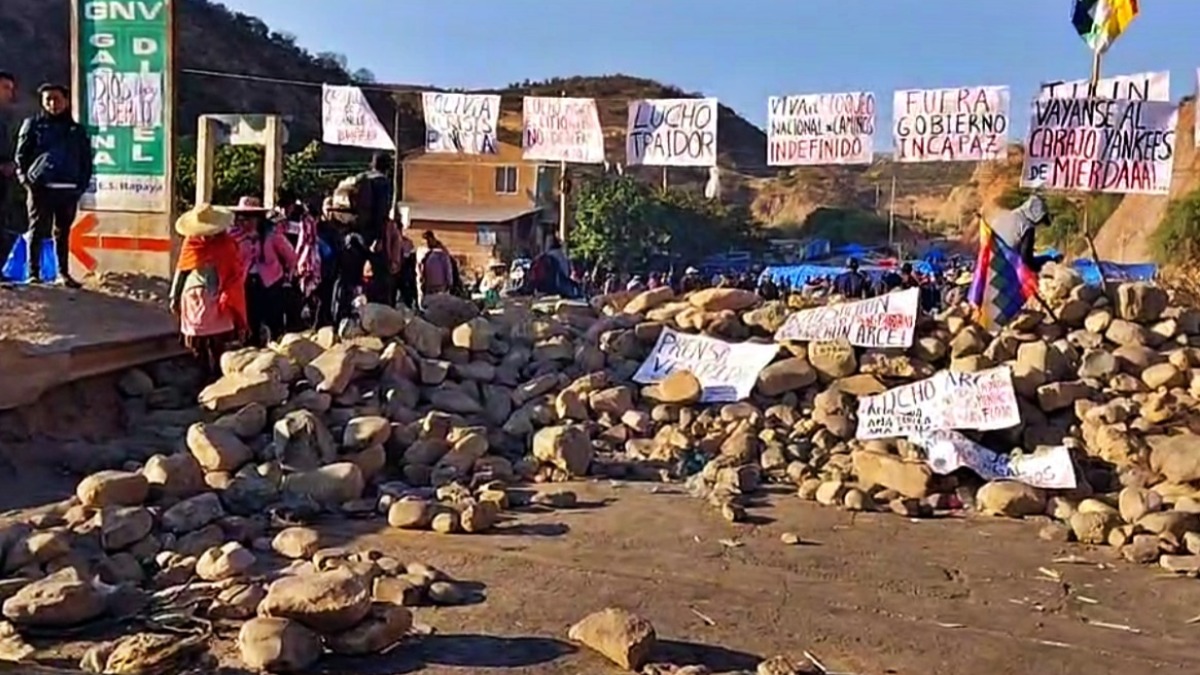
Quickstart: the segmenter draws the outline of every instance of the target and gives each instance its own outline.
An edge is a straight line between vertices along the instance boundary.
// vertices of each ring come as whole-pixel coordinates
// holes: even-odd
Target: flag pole
[[[1083,234],[1101,281],[1101,288],[1106,287],[1106,280],[1095,243],[1090,223],[1090,213],[1094,195],[1090,190],[1083,199]],[[1098,86],[1101,74],[1103,50],[1099,49],[1093,49],[1093,58],[1088,90],[1088,98],[1096,98],[1098,91]]]

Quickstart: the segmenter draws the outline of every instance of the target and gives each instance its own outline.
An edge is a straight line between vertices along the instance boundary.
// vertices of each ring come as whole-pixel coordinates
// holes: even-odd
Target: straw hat
[[[250,196],[242,196],[239,200],[237,205],[229,209],[234,213],[264,213],[269,210],[263,204],[261,198]]]
[[[180,216],[175,225],[176,231],[183,236],[210,236],[221,233],[231,227],[234,218],[230,211],[214,207],[208,204],[200,204]]]

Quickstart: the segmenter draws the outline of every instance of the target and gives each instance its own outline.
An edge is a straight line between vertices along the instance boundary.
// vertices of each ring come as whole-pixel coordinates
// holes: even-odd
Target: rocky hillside
[[[293,36],[273,30],[257,18],[232,11],[210,0],[179,0],[177,60],[180,68],[178,132],[185,137],[193,133],[198,115],[217,112],[276,113],[287,117],[294,147],[320,136],[320,88],[279,82],[346,82],[354,79],[342,57],[311,53],[295,44]],[[869,167],[825,167],[782,169],[765,165],[766,134],[729,107],[721,106],[719,124],[724,199],[747,206],[766,225],[799,224],[819,206],[865,210],[887,209],[893,174],[897,183],[897,211],[904,219],[926,225],[957,223],[965,209],[989,190],[978,182],[992,170],[969,163],[894,165],[885,156]],[[0,67],[16,72],[26,93],[43,81],[69,80],[69,0],[5,0],[0,20]],[[514,84],[491,92],[503,95],[508,140],[516,143],[522,95],[566,95],[597,98],[612,157],[623,157],[623,132],[626,122],[626,102],[631,99],[701,95],[651,80],[618,74],[592,77],[580,76]],[[397,96],[375,91],[367,92],[383,124],[391,130],[398,107],[405,147],[419,147],[424,133],[416,91],[428,87],[396,84]],[[672,186],[699,188],[708,176],[705,171],[676,169],[669,172]],[[250,75],[242,79],[196,74],[197,69]],[[642,169],[636,173],[656,182],[662,177],[657,169]],[[26,109],[34,103],[27,94],[21,98]],[[947,203],[965,205],[947,211]]]

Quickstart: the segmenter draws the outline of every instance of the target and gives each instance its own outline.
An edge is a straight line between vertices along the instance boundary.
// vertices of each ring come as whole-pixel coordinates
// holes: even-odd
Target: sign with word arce
[[[92,137],[95,162],[95,179],[80,202],[86,210],[158,213],[171,212],[170,165],[170,93],[172,89],[171,38],[172,6],[167,0],[78,0],[73,4],[76,71],[76,115]]]
[[[1007,152],[1010,92],[1007,86],[977,86],[926,90],[901,90],[893,93],[893,134],[896,162],[983,161],[1005,159]]]
[[[876,100],[873,93],[848,93],[800,95],[768,98],[768,164],[774,166],[841,164],[870,164],[873,160],[873,135],[875,130]]]
[[[587,98],[543,97],[525,97],[523,101],[523,156],[525,160],[600,164],[604,162],[604,137],[595,100]]]
[[[1099,99],[1050,99],[1035,101],[1022,171],[1021,186],[1025,188],[1167,195],[1170,189],[1175,148],[1178,107],[1172,102]]]
[[[368,148],[382,150],[395,150],[395,144],[380,121],[360,88],[355,86],[322,85],[322,141],[327,144]]]
[[[426,152],[435,153],[487,154],[498,154],[497,132],[501,101],[500,95],[432,92],[422,92],[423,111],[426,128]]]
[[[884,348],[907,348],[912,347],[919,304],[919,289],[913,288],[882,295],[864,300],[845,302],[800,310],[789,315],[774,337],[775,341],[804,341],[827,342],[843,340],[854,346]]]
[[[717,161],[717,134],[718,104],[715,98],[697,99],[652,99],[631,101],[629,105],[626,144],[626,164],[630,166],[715,166]]]

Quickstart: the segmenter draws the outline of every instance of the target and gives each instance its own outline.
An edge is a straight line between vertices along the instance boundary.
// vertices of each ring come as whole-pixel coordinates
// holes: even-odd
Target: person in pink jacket
[[[280,338],[284,331],[287,286],[295,281],[297,269],[298,255],[284,233],[268,216],[270,211],[256,197],[242,197],[234,208],[235,222],[232,232],[239,243],[243,265],[246,271],[246,295],[249,329],[248,343],[255,346],[265,346],[268,341]]]

